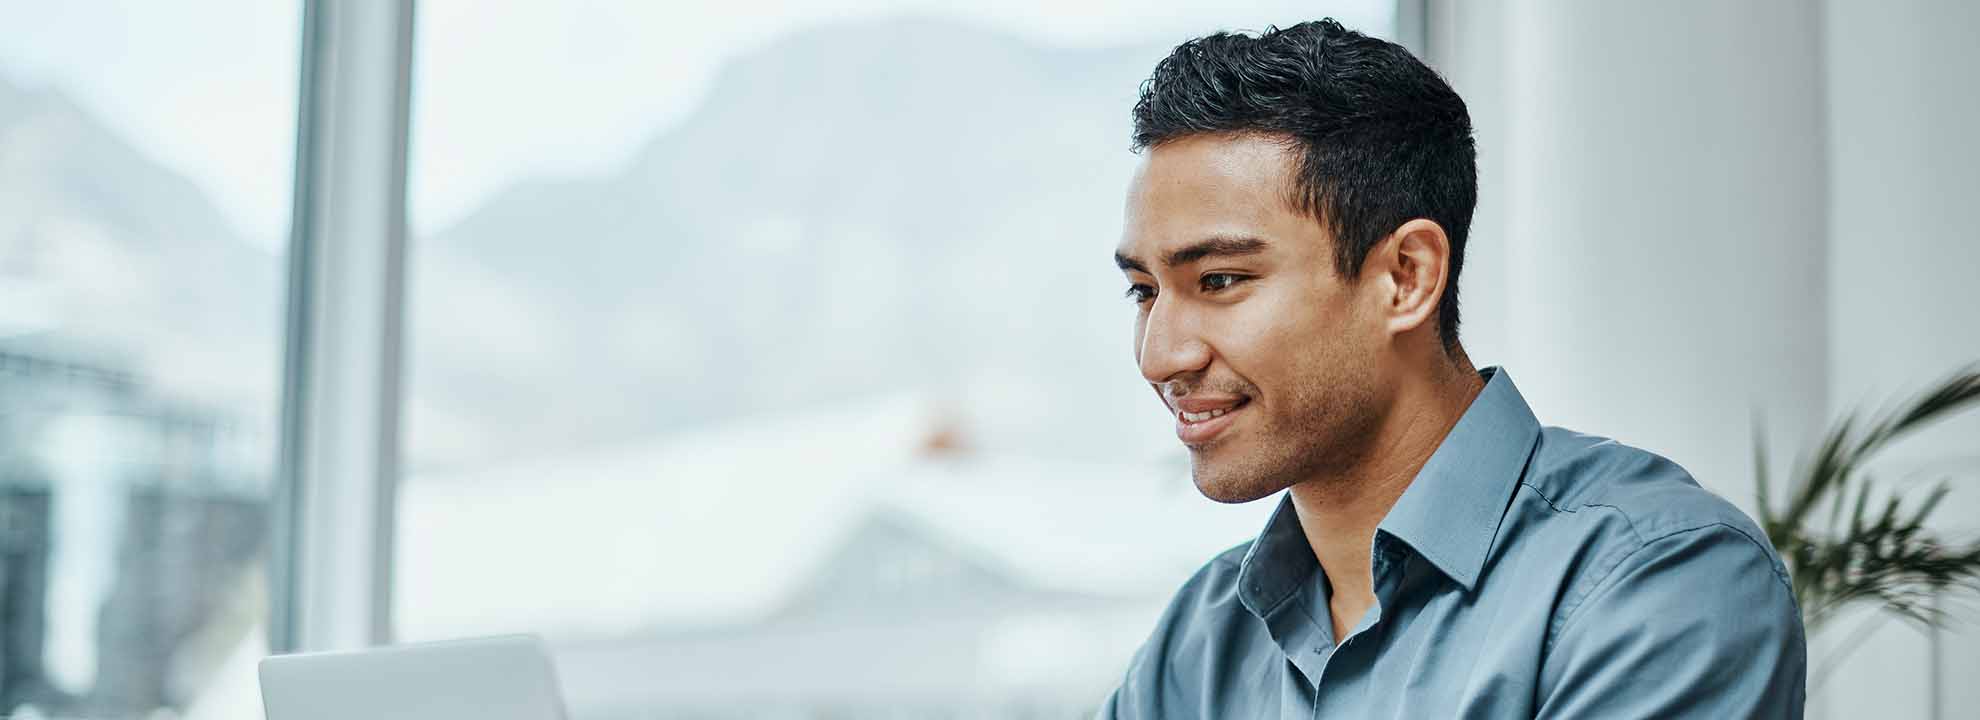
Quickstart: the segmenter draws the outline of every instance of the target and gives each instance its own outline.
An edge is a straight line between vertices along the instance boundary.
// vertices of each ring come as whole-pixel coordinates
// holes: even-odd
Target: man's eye
[[[1146,284],[1131,284],[1126,291],[1125,296],[1136,304],[1142,304],[1151,301],[1155,295],[1155,291],[1153,287]]]
[[[1249,279],[1245,276],[1228,273],[1211,273],[1201,277],[1201,287],[1204,292],[1214,292],[1227,289]]]

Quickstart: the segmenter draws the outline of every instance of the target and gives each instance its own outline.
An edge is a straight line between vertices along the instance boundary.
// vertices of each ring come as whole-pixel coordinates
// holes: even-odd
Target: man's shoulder
[[[1555,556],[1558,562],[1547,564],[1563,573],[1548,627],[1547,644],[1551,646],[1576,618],[1590,616],[1586,608],[1609,603],[1634,602],[1648,607],[1668,594],[1683,601],[1655,606],[1666,622],[1683,623],[1686,616],[1709,616],[1732,611],[1725,602],[1753,603],[1738,609],[1754,618],[1777,620],[1783,628],[1799,620],[1786,567],[1758,524],[1734,504],[1700,485],[1682,466],[1660,455],[1607,438],[1546,426],[1520,483],[1528,514],[1541,516],[1529,528],[1547,537],[1521,546]],[[1617,614],[1613,609],[1593,613],[1598,616]]]
[[[1607,438],[1550,426],[1543,429],[1527,472],[1520,484],[1543,499],[1550,509],[1559,514],[1610,513],[1623,520],[1630,541],[1644,543],[1672,534],[1721,525],[1749,536],[1771,552],[1758,525],[1732,502],[1700,485],[1688,471],[1673,461],[1655,453]]]
[[[1697,587],[1751,581],[1744,568],[1766,568],[1788,594],[1788,570],[1758,523],[1728,500],[1706,489],[1669,458],[1610,439],[1555,427],[1544,427],[1520,487],[1530,512],[1536,512],[1546,548],[1571,548],[1562,559],[1564,597],[1556,606],[1555,626],[1569,616],[1581,600],[1605,587],[1633,582],[1627,568],[1664,564]]]
[[[1693,707],[1713,715],[1753,715],[1761,708],[1801,708],[1806,657],[1805,633],[1792,584],[1779,556],[1758,524],[1737,506],[1699,484],[1688,471],[1666,457],[1607,438],[1547,426],[1543,430],[1519,484],[1518,496],[1525,542],[1511,542],[1530,562],[1506,564],[1514,573],[1504,587],[1542,587],[1554,595],[1547,601],[1536,695],[1551,715],[1648,714],[1642,708]],[[1690,673],[1683,669],[1735,666],[1745,668],[1736,682],[1708,672]],[[1659,682],[1646,685],[1637,681],[1646,672],[1659,675]],[[1520,568],[1547,576],[1519,575]]]

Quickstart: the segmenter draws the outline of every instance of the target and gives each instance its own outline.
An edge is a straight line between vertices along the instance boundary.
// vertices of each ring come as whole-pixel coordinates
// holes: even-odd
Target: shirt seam
[[[1586,502],[1581,508],[1603,508],[1620,516],[1624,521],[1635,544],[1625,552],[1613,553],[1617,557],[1598,568],[1599,578],[1594,584],[1578,583],[1565,600],[1561,612],[1549,625],[1548,636],[1544,644],[1550,649],[1555,637],[1562,631],[1567,620],[1610,573],[1625,560],[1647,544],[1640,535],[1632,516],[1613,505]],[[1522,478],[1518,484],[1530,490],[1557,513],[1578,514],[1579,509],[1564,508],[1540,488]]]
[[[1770,545],[1755,538],[1744,528],[1722,521],[1713,521],[1705,524],[1679,527],[1647,539],[1643,537],[1632,515],[1615,505],[1600,503],[1583,503],[1583,508],[1605,508],[1621,516],[1630,529],[1632,536],[1639,545],[1627,554],[1632,554],[1643,545],[1660,540],[1685,531],[1708,528],[1717,525],[1733,530],[1757,546],[1770,557],[1770,564],[1777,578],[1791,589],[1793,584],[1781,566],[1771,561],[1774,553],[1768,552]],[[1541,489],[1522,478],[1518,484],[1531,490],[1553,510],[1559,513],[1576,514],[1579,510],[1562,507]]]
[[[1609,510],[1621,516],[1630,529],[1631,536],[1641,545],[1646,542],[1639,532],[1633,517],[1618,506],[1600,503],[1583,503],[1580,508],[1564,508],[1541,489],[1522,478],[1518,484],[1531,490],[1537,495],[1553,510],[1558,513],[1577,514],[1581,508],[1601,508]]]

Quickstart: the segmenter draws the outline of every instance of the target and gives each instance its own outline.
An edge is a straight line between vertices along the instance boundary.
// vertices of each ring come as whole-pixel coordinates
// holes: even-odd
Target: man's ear
[[[1363,268],[1364,279],[1375,282],[1387,331],[1393,336],[1407,333],[1432,322],[1446,287],[1451,254],[1449,238],[1442,227],[1433,221],[1419,218],[1406,222],[1372,248]]]

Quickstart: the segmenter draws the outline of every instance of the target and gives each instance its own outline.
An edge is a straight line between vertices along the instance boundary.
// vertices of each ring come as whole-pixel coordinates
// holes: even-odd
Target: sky
[[[1393,24],[1393,3],[1382,0],[1215,2],[1179,2],[1152,13],[1148,3],[1127,0],[972,2],[921,0],[851,0],[833,3],[772,0],[702,2],[425,0],[418,5],[410,208],[416,236],[432,233],[463,217],[494,192],[523,178],[581,176],[609,172],[646,141],[693,109],[720,64],[808,24],[907,13],[961,18],[1012,32],[1039,43],[1070,47],[1097,47],[1179,40],[1218,29],[1256,29],[1330,14],[1355,27],[1386,35]],[[155,160],[192,178],[250,242],[275,250],[286,241],[291,186],[301,3],[258,0],[81,0],[63,3],[0,0],[7,28],[0,36],[0,76],[15,85],[58,88]]]
[[[285,240],[291,197],[300,21],[299,3],[228,0],[82,0],[75,2],[0,1],[0,77],[13,86],[56,88],[152,159],[191,178],[246,238],[274,248]]]

